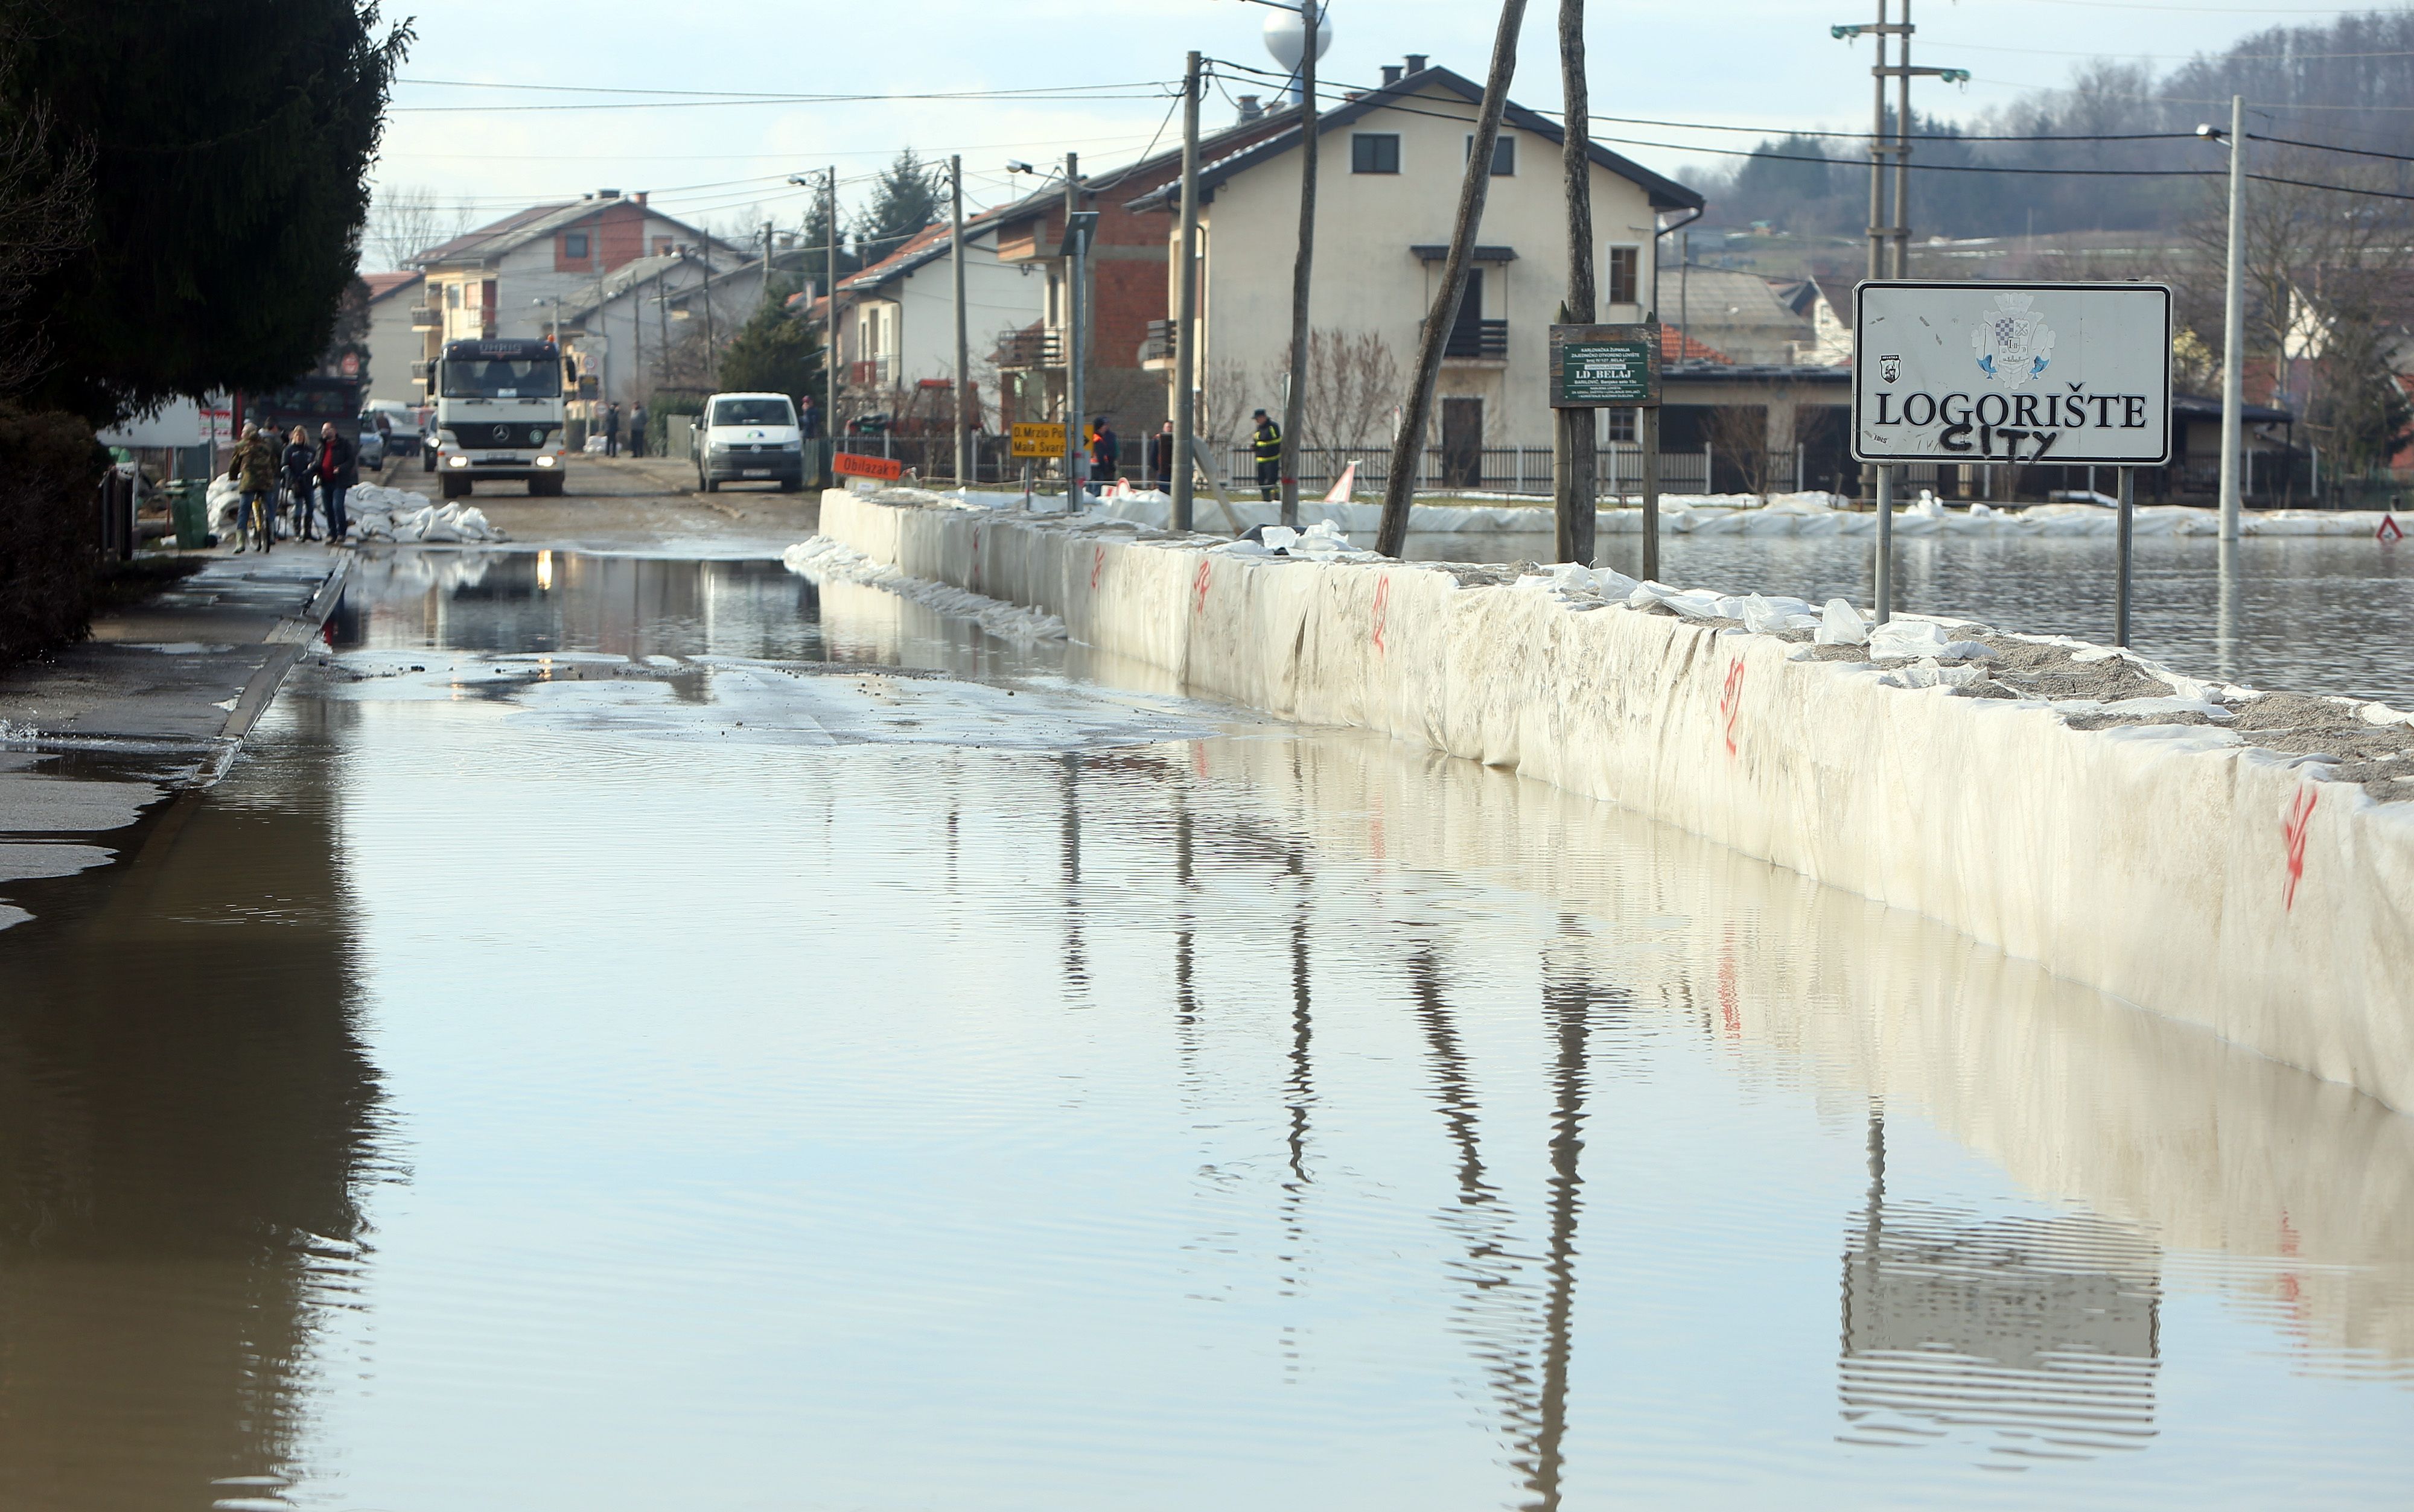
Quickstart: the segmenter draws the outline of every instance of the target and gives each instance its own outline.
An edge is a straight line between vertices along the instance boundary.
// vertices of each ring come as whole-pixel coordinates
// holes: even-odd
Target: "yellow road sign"
[[[1010,456],[1017,458],[1062,458],[1065,453],[1065,426],[1060,422],[1014,422],[1010,434]]]

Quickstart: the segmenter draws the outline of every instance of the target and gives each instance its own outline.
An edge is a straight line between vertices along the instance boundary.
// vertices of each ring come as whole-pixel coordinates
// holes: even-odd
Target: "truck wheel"
[[[440,496],[447,500],[469,496],[472,490],[470,479],[452,476],[448,474],[440,479]]]
[[[779,491],[785,493],[794,493],[800,492],[803,485],[801,478],[779,480]]]
[[[421,456],[424,471],[434,472],[437,467],[436,450],[432,447],[423,448]]]
[[[722,486],[722,481],[706,476],[702,480],[703,490],[708,494],[719,492]]]
[[[544,477],[532,478],[529,482],[529,493],[531,497],[559,497],[563,495],[567,478],[559,475]]]

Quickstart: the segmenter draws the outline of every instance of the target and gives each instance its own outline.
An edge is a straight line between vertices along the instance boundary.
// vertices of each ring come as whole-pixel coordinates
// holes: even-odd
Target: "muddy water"
[[[1300,731],[1185,702],[1134,669],[1002,645],[871,588],[811,585],[769,564],[430,556],[355,582],[332,655],[301,670],[225,784],[145,823],[119,865],[28,892],[36,920],[0,938],[0,1502],[20,1507],[1512,1507],[1643,1505],[2369,1505],[2401,1498],[2414,1461],[2414,1119],[2061,984],[1946,931],[1535,783],[1363,736]]]

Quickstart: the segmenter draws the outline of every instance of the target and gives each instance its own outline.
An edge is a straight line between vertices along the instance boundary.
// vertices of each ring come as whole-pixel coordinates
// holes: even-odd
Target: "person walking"
[[[305,429],[296,424],[289,434],[282,453],[282,482],[292,506],[294,520],[291,534],[303,540],[312,539],[315,452],[308,440]]]
[[[1094,487],[1112,482],[1119,474],[1120,440],[1110,425],[1107,415],[1098,415],[1094,422],[1090,447],[1091,481]]]
[[[629,453],[633,458],[643,457],[646,453],[648,417],[648,411],[644,404],[639,403],[632,409],[629,438]]]
[[[356,449],[331,422],[322,424],[315,472],[324,505],[330,542],[342,541],[349,532],[345,503],[347,492],[358,482]]]
[[[1263,501],[1274,501],[1280,491],[1283,439],[1281,431],[1264,408],[1258,408],[1252,413],[1255,423],[1252,445],[1256,467],[1256,478]]]
[[[615,401],[608,404],[605,412],[604,429],[605,455],[616,458],[619,453],[621,428],[621,416],[618,404]]]
[[[1174,469],[1174,437],[1171,420],[1163,422],[1159,432],[1148,437],[1147,461],[1151,481],[1157,491],[1170,493]]]
[[[246,422],[233,452],[228,476],[239,486],[236,554],[242,554],[255,538],[261,552],[268,552],[272,543],[268,512],[273,504],[278,457],[273,432],[263,430],[256,422]]]

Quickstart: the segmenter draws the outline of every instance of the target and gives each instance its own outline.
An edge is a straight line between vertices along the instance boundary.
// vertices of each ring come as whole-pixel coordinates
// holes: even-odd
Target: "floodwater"
[[[2225,561],[2217,539],[2148,536],[2134,543],[2132,648],[2180,672],[2272,689],[2377,698],[2414,710],[2414,541],[2383,542],[2358,537],[2256,537],[2238,542]],[[2109,645],[2112,641],[2117,576],[2115,543],[2109,538],[1897,537],[1895,607],[1907,612],[1972,618],[2012,632],[2069,635]],[[1671,534],[1662,536],[1661,579],[1682,586],[1790,595],[1819,603],[1837,596],[1864,606],[1873,601],[1873,539]],[[1412,534],[1408,555],[1416,558],[1487,561],[1552,560],[1549,535]],[[1639,573],[1640,537],[1606,534],[1599,541],[1598,562],[1632,574]]]
[[[2414,1470],[2414,1119],[2062,983],[1946,930],[1539,783],[1363,735],[1302,730],[1183,700],[1146,673],[1058,646],[1017,650],[873,588],[808,583],[770,564],[426,553],[365,562],[326,659],[301,667],[225,782],[147,821],[117,866],[19,890],[37,918],[0,938],[0,1503],[14,1508],[1528,1508],[1647,1505],[2361,1505],[2401,1501]]]

